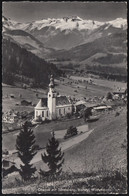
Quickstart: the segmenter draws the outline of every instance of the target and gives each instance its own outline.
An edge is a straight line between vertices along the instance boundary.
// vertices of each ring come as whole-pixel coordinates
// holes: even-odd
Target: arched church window
[[[48,118],[48,111],[46,111],[46,115]]]
[[[59,115],[61,115],[61,109],[59,109]]]

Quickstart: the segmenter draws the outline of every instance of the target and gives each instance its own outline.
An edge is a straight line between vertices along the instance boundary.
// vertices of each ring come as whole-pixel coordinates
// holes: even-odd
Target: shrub
[[[31,121],[28,121],[26,122],[28,127],[32,127],[32,125]]]
[[[71,114],[69,113],[67,113],[66,116],[69,120],[71,118]]]
[[[116,112],[115,117],[119,116],[121,114],[118,112]]]
[[[76,127],[70,126],[67,131],[67,132],[64,137],[64,139],[66,139],[75,135],[77,135],[78,132]]]
[[[42,122],[42,120],[41,116],[39,116],[36,118],[36,122]]]
[[[52,120],[50,120],[46,118],[45,118],[44,122],[47,123],[48,123]]]
[[[112,97],[114,96],[110,93],[112,92],[108,92],[106,96],[107,100],[110,99],[114,98]]]
[[[87,118],[88,120],[91,115],[92,117],[92,109],[94,108],[90,107],[88,108],[86,108],[83,113],[84,122],[85,121],[87,121]]]

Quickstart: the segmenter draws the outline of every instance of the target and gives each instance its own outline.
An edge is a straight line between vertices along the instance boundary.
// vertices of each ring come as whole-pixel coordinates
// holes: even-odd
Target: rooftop
[[[67,97],[63,95],[63,96],[60,95],[56,97],[56,106],[65,105],[71,104],[70,100],[67,98],[69,97]],[[49,106],[47,104],[48,98],[41,98],[36,106],[36,108],[47,107]]]
[[[74,104],[77,105],[86,104],[86,102],[82,100],[78,101]]]
[[[36,108],[43,107],[47,107],[47,98],[41,98],[36,106]]]
[[[71,104],[69,100],[66,96],[57,96],[56,101],[56,106],[63,105]]]

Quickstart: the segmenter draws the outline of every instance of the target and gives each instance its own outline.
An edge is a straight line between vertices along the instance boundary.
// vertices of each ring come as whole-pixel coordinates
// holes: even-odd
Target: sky
[[[78,1],[70,2],[56,2],[52,1],[42,2],[23,1],[19,2],[3,2],[2,5],[2,15],[13,20],[20,22],[29,22],[42,19],[53,18],[61,18],[67,16],[78,16],[82,18],[83,19],[87,19],[102,21],[106,21],[113,20],[117,18],[127,18],[127,4],[124,2],[119,3],[117,2],[76,2]]]

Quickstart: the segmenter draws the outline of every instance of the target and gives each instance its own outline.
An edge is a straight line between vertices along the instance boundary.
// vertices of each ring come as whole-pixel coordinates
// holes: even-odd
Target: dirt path
[[[60,146],[62,150],[63,151],[67,150],[72,147],[79,143],[88,137],[89,135],[93,130],[90,130],[90,131],[83,133],[77,136],[67,140],[68,141],[65,141],[61,143],[60,142]],[[42,155],[45,151],[45,149],[42,150],[36,154],[32,161],[30,162],[34,164],[35,163],[41,160],[41,153]]]
[[[77,136],[75,136],[61,143],[60,142],[60,146],[62,150],[63,151],[67,150],[72,147],[76,145],[87,138],[91,133],[93,130],[94,129],[87,131],[85,131],[86,132],[80,134]],[[45,149],[41,150],[34,156],[34,157],[31,162],[33,164],[37,163],[37,162],[41,161],[41,153],[42,155],[45,151]],[[17,167],[19,168],[20,164],[22,164],[22,163],[19,158],[17,158],[13,161],[15,161]],[[87,124],[86,127],[84,126],[83,125],[83,129],[86,128],[86,130],[87,130]],[[81,126],[80,127],[81,129]],[[78,128],[79,130],[79,127]]]
[[[77,144],[79,143],[88,137],[93,130],[89,130],[91,131],[88,131],[79,135],[76,137],[74,137],[70,139],[67,141],[61,143],[60,145],[63,151],[64,151],[70,148],[71,147],[72,147]]]

